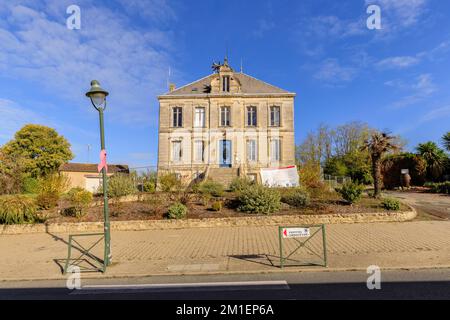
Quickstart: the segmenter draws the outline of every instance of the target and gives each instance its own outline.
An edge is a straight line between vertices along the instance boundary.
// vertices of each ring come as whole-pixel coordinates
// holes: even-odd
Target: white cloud
[[[1,123],[0,144],[4,143],[11,139],[16,131],[26,124],[31,123],[40,123],[47,122],[40,116],[32,111],[22,107],[13,101],[6,99],[0,98],[0,107]]]
[[[80,1],[82,26],[80,30],[68,30],[65,25],[67,0],[59,2],[49,1],[20,1],[25,5],[16,5],[17,1],[8,2],[0,12],[0,19],[5,19],[0,27],[0,72],[17,81],[24,79],[31,81],[50,94],[55,94],[64,99],[70,99],[75,103],[86,103],[83,93],[88,89],[90,80],[97,78],[110,93],[109,114],[118,121],[149,124],[151,120],[155,126],[157,122],[155,114],[151,109],[155,96],[165,91],[165,81],[173,47],[172,34],[168,31],[163,31],[153,27],[140,30],[131,27],[127,16],[119,12],[97,5],[91,1]],[[165,15],[165,19],[172,19],[173,13],[169,13],[164,1],[154,0],[160,5],[152,8],[152,13],[145,13],[150,19],[155,15]],[[138,2],[133,1],[127,10],[139,9]]]
[[[426,122],[444,118],[450,117],[450,105],[448,106],[447,106],[439,108],[432,110],[426,114],[422,117],[421,122]]]
[[[433,95],[437,90],[437,86],[434,84],[433,79],[431,74],[422,74],[415,78],[413,82],[407,83],[401,80],[396,80],[386,81],[385,85],[406,91],[411,93],[392,104],[392,106],[396,108],[400,108],[405,107],[416,104]]]
[[[337,84],[341,82],[348,82],[354,79],[356,75],[356,69],[351,67],[344,67],[340,65],[338,59],[326,59],[321,65],[317,71],[314,75],[315,79],[326,82],[330,84]]]
[[[406,68],[411,66],[416,65],[420,62],[420,59],[410,56],[400,56],[398,57],[392,57],[384,59],[377,63],[377,66],[381,68],[388,68],[386,69],[393,68]]]

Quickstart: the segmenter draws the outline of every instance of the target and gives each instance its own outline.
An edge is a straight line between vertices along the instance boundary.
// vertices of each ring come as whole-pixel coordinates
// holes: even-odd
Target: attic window
[[[198,88],[194,87],[196,88],[192,88],[192,92],[197,92],[198,90]]]
[[[229,92],[230,90],[230,76],[223,76],[222,79],[222,91],[225,92]]]

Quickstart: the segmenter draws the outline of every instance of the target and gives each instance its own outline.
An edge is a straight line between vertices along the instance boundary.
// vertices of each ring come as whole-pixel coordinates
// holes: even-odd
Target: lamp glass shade
[[[99,107],[103,105],[105,101],[106,95],[104,93],[100,93],[94,93],[90,95],[90,98],[93,104],[97,107]]]

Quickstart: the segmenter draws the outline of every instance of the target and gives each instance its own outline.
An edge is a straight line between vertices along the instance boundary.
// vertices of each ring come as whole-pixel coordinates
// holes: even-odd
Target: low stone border
[[[114,231],[128,231],[151,230],[193,228],[227,227],[246,226],[269,226],[292,225],[328,224],[351,223],[401,222],[412,220],[418,215],[414,208],[410,207],[411,211],[395,212],[362,213],[344,214],[316,215],[288,215],[260,216],[217,218],[194,219],[178,220],[154,220],[132,221],[111,221],[111,229]],[[8,235],[34,233],[70,233],[99,232],[103,231],[103,222],[82,222],[80,223],[40,224],[32,225],[6,225],[0,226],[0,235]]]

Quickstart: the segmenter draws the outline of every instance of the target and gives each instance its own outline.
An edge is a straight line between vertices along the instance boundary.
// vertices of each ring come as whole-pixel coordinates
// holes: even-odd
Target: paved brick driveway
[[[388,192],[387,194],[394,196],[406,202],[412,206],[418,211],[419,215],[425,213],[425,215],[433,216],[433,217],[444,220],[450,220],[450,195],[433,194],[414,192]]]

